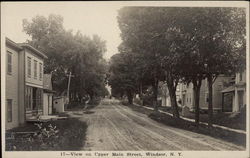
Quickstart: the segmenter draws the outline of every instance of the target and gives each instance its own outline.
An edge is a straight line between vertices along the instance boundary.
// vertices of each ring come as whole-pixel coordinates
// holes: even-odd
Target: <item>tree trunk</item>
[[[170,97],[171,105],[173,112],[173,117],[178,118],[179,118],[179,114],[178,107],[176,99],[176,92],[173,87],[172,87],[171,91],[169,88],[169,93]]]
[[[129,104],[133,104],[133,95],[131,91],[132,90],[127,90],[127,94],[128,102]]]
[[[202,79],[196,79],[198,80],[193,80],[192,82],[194,86],[193,91],[194,89],[194,99],[195,103],[194,101],[195,105],[195,121],[197,128],[199,125],[199,119],[200,109],[199,105],[200,95],[200,89],[202,81]]]
[[[81,103],[82,103],[82,96],[83,98],[81,91],[78,95],[79,99],[78,97],[78,102]]]
[[[208,87],[208,114],[209,118],[208,125],[210,127],[212,127],[213,117],[213,112],[212,97],[212,89],[213,79],[211,74],[209,74],[207,75]]]
[[[171,103],[171,105],[173,113],[173,117],[178,118],[179,118],[179,114],[178,107],[176,99],[176,89],[178,82],[175,83],[173,78],[172,78],[171,74],[170,74],[167,72],[165,72],[167,84],[168,89]]]
[[[75,101],[76,101],[77,95],[77,91],[75,89],[74,94],[74,98],[73,96],[74,100]]]
[[[93,94],[89,94],[90,99],[89,102],[92,103],[94,98],[94,95]],[[85,100],[84,102],[86,102]]]
[[[153,86],[153,106],[155,111],[158,111],[157,99],[158,93],[158,81],[156,78],[155,80],[152,86]]]
[[[142,99],[142,81],[140,82],[139,91],[139,98]]]

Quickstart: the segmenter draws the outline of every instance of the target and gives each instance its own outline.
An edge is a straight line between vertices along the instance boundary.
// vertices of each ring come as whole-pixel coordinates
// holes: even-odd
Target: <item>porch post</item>
[[[222,93],[222,112],[224,112],[224,93]]]
[[[234,107],[233,112],[238,112],[239,111],[239,107],[238,94],[238,90],[236,86],[235,88],[235,94]]]

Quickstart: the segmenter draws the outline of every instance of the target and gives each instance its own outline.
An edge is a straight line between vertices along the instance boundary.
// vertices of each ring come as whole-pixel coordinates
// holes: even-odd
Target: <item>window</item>
[[[42,67],[42,63],[40,63],[39,66],[39,80],[42,81],[42,73],[43,75]]]
[[[31,78],[31,58],[29,56],[27,59],[28,64],[28,68],[27,73],[28,71],[28,77]]]
[[[26,89],[26,108],[27,110],[31,110],[32,106],[32,87],[27,86]]]
[[[223,88],[223,82],[221,81],[222,82],[218,82],[217,88],[218,90],[222,90]]]
[[[240,73],[239,77],[240,79],[238,80],[242,81],[242,73]]]
[[[32,110],[35,110],[42,109],[42,89],[38,88],[32,88],[32,102],[33,100],[32,106]]]
[[[8,122],[12,122],[12,99],[7,99],[7,120]]]
[[[37,89],[37,107],[38,109],[42,109],[42,89]]]
[[[208,96],[208,93],[205,94],[205,100],[207,104],[209,100]]]
[[[10,76],[12,73],[12,53],[8,52],[7,53],[7,72]]]
[[[38,61],[34,60],[34,79],[37,79],[37,62]]]

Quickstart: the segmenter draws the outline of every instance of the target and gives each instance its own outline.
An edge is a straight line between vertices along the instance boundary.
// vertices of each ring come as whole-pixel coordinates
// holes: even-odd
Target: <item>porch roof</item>
[[[234,86],[230,86],[225,89],[220,92],[225,93],[234,92],[235,88]]]
[[[44,89],[44,92],[47,93],[55,93],[57,92],[52,90],[46,89]]]

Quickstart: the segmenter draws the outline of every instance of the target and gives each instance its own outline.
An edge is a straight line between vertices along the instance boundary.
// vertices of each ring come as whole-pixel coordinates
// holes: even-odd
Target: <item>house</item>
[[[50,115],[52,114],[53,104],[53,94],[56,92],[52,90],[52,84],[51,80],[52,76],[51,74],[44,74],[43,79],[43,115]]]
[[[244,70],[244,71],[236,73],[235,77],[231,80],[232,85],[230,86],[229,86],[221,91],[222,95],[222,110],[225,112],[239,112],[241,108],[243,108],[246,103],[246,70]]]
[[[160,82],[159,85],[161,101],[161,106],[171,107],[171,102],[169,93],[168,89],[167,84],[166,82]],[[178,106],[182,106],[181,103],[181,97],[182,87],[179,83],[176,88],[176,98],[177,104]]]
[[[185,106],[189,108],[191,112],[195,109],[193,84],[192,83],[186,84],[181,82],[177,85],[176,90],[176,99],[178,106]],[[213,84],[213,109],[216,111],[222,111],[223,109],[222,103],[223,101],[223,95],[221,91],[227,87],[230,83],[232,77],[231,76],[219,75],[216,79]],[[202,82],[200,90],[200,102],[199,100],[200,109],[204,111],[208,110],[208,84],[206,79],[205,78]],[[160,84],[161,93],[162,105],[163,106],[165,106],[170,107],[171,105],[170,98],[167,86],[167,85],[164,81],[164,84]]]
[[[19,44],[23,49],[23,53],[25,58],[23,66],[25,67],[25,93],[24,91],[25,97],[25,119],[28,120],[33,118],[37,116],[38,115],[42,115],[43,96],[43,71],[44,61],[47,57],[47,56],[38,50],[31,46],[25,43],[21,43],[23,44]]]
[[[171,105],[169,93],[166,82],[160,82],[159,85],[160,92],[161,98],[161,106],[171,107]]]
[[[6,38],[5,42],[6,48],[6,101],[5,107],[6,111],[6,123],[5,125],[6,129],[10,129],[16,127],[21,124],[23,124],[25,119],[24,116],[24,85],[24,69],[23,64],[24,56],[22,52],[22,47],[21,47],[10,39]]]
[[[219,75],[216,79],[213,84],[213,93],[212,91],[213,99],[213,110],[216,111],[221,111],[222,109],[222,95],[221,90],[223,90],[229,83],[231,79],[231,76]],[[181,95],[180,99],[181,97],[182,106],[187,106],[192,112],[195,108],[194,99],[194,95],[193,84],[191,83],[187,84],[181,83],[179,85],[181,90],[180,95]],[[207,79],[203,79],[202,82],[200,90],[200,99],[199,101],[200,109],[204,111],[208,110],[208,86]]]
[[[35,116],[42,113],[42,106],[43,102],[42,98],[43,88],[43,62],[46,57],[46,55],[29,45],[24,43],[22,44],[18,44],[14,42],[8,38],[5,39],[6,49],[6,109],[6,129],[10,129],[16,127],[21,124],[22,124],[31,117]]]

